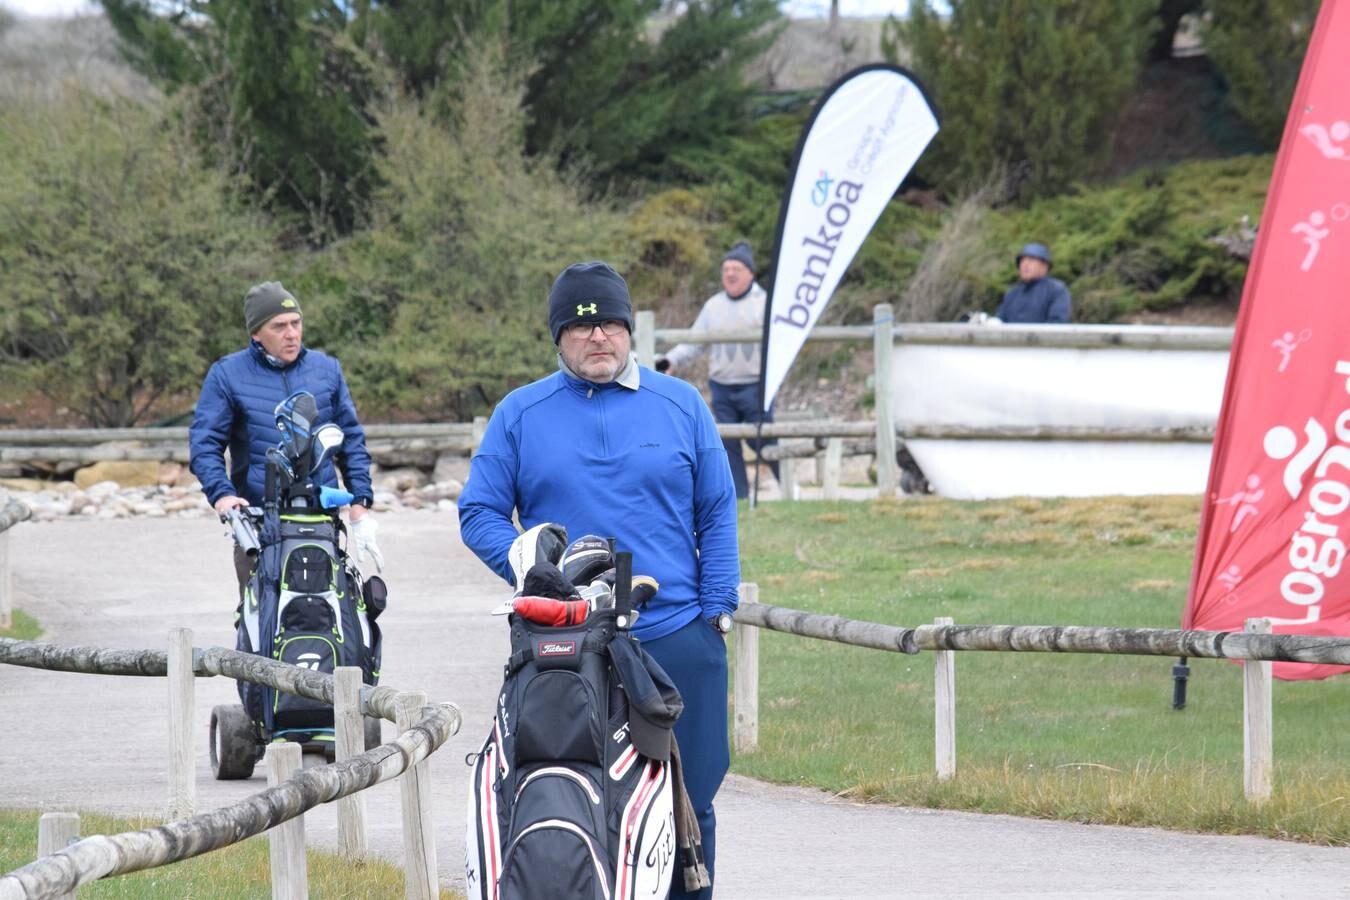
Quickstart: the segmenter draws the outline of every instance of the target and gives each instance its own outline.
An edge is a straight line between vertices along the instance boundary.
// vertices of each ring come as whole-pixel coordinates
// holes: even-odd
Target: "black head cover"
[[[561,559],[560,566],[563,576],[573,585],[588,585],[609,569],[613,568],[615,564],[609,541],[605,538],[594,535],[585,535],[576,539],[568,546]]]
[[[577,594],[573,585],[557,567],[547,562],[539,562],[530,568],[522,581],[521,592],[522,596],[531,596],[562,600],[577,599]]]

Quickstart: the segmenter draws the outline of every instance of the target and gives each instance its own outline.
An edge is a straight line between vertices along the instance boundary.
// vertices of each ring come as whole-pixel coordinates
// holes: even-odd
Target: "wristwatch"
[[[373,499],[370,497],[361,497],[354,500],[354,505],[363,507],[369,510],[373,504]]]
[[[728,612],[722,612],[709,619],[710,624],[722,635],[726,635],[732,630],[733,624],[733,617]]]

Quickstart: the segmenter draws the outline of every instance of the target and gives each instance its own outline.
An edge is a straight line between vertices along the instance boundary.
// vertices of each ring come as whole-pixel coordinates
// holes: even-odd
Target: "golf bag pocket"
[[[338,651],[330,633],[324,634],[297,634],[283,638],[277,645],[277,659],[286,664],[321,672],[332,673],[338,663]],[[331,728],[333,723],[332,708],[321,702],[279,691],[273,691],[272,717],[277,730],[296,729]]]
[[[523,685],[516,725],[516,760],[521,763],[559,759],[601,765],[604,743],[595,688],[576,672],[564,670],[540,672]]]
[[[603,846],[597,838],[575,823],[565,819],[545,819],[530,824],[514,837],[504,856],[499,897],[503,900],[610,900],[609,874]]]

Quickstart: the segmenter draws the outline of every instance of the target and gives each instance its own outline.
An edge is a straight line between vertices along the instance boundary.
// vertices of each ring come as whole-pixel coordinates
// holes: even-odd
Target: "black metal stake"
[[[1190,669],[1187,663],[1187,657],[1179,657],[1178,664],[1173,667],[1172,672],[1174,680],[1174,686],[1172,706],[1173,710],[1183,710],[1186,705],[1187,688]]]

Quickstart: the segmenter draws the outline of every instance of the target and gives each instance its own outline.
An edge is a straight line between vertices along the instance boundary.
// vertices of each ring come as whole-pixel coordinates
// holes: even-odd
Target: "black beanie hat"
[[[577,322],[591,322],[596,325],[607,320],[618,320],[623,322],[631,333],[633,326],[632,304],[625,281],[613,268],[603,262],[593,261],[569,265],[555,280],[549,294],[549,328],[556,345],[564,327]]]
[[[752,274],[756,271],[750,245],[745,241],[739,241],[731,248],[723,258],[723,262],[730,260],[734,260],[743,264]]]

